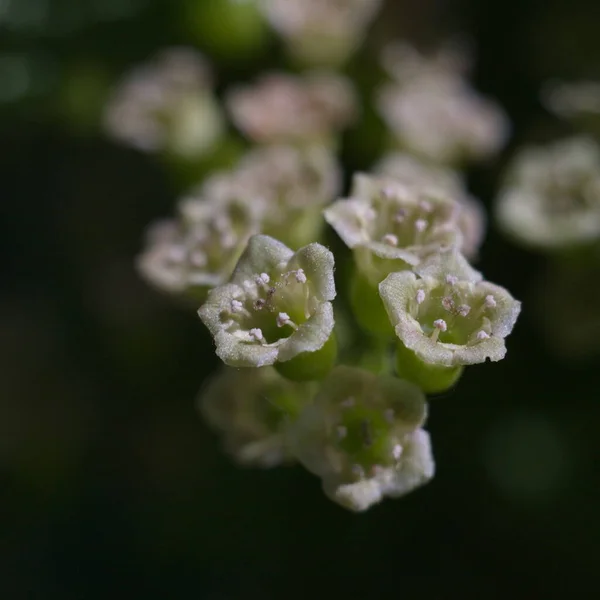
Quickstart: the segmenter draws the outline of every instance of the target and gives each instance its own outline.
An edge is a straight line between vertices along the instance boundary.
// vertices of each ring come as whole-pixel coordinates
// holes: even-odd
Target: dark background
[[[195,313],[182,310],[141,282],[132,266],[147,223],[170,213],[177,196],[176,186],[158,160],[109,142],[99,127],[99,115],[107,90],[121,73],[168,44],[194,44],[214,60],[221,91],[229,82],[253,78],[263,67],[284,65],[277,40],[268,32],[257,47],[234,32],[191,23],[188,3],[171,0],[5,0],[0,6],[0,599],[20,599],[181,598],[212,599],[338,597],[385,598],[544,598],[588,595],[597,589],[600,552],[599,397],[600,372],[597,360],[565,361],[546,350],[530,288],[545,267],[545,259],[510,245],[492,223],[478,268],[525,303],[504,362],[468,368],[456,391],[432,402],[429,424],[438,468],[433,482],[401,500],[387,501],[364,514],[352,515],[324,498],[317,480],[298,467],[253,472],[235,467],[197,415],[193,402],[201,383],[216,365],[209,339]],[[502,167],[516,146],[532,139],[550,139],[566,132],[539,106],[538,89],[548,77],[600,76],[599,8],[594,0],[414,1],[391,2],[350,71],[366,82],[379,37],[393,32],[427,42],[458,31],[472,36],[477,50],[475,85],[504,104],[515,126],[513,140],[498,161],[469,172],[471,188],[490,209]],[[348,171],[368,166],[377,129],[363,146],[358,132],[347,134],[343,154]]]

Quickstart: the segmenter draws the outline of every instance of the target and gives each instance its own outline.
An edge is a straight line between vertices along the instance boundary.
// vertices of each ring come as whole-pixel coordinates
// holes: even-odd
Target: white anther
[[[259,285],[265,285],[269,283],[270,281],[270,276],[266,273],[262,273],[256,277],[256,283]]]
[[[480,330],[477,334],[476,336],[478,340],[484,340],[489,338],[490,337],[488,333],[487,334],[484,330]]]
[[[387,422],[391,424],[394,422],[395,417],[395,413],[393,409],[386,409],[384,412],[384,417]]]
[[[442,299],[441,303],[443,308],[448,311],[453,311],[455,306],[454,302],[452,298],[448,296],[447,296],[443,298]]]
[[[302,284],[306,283],[307,279],[303,269],[300,268],[295,271],[295,277],[297,282]]]
[[[446,332],[447,330],[447,324],[445,320],[441,319],[438,319],[433,322],[433,326],[438,330],[442,332]]]
[[[484,302],[486,307],[490,308],[494,308],[498,305],[493,295],[487,295]]]
[[[415,222],[415,229],[420,233],[422,233],[426,229],[428,224],[426,220],[424,219],[417,219]]]
[[[235,299],[231,301],[231,312],[235,313],[241,311],[243,308],[243,303],[240,301]]]
[[[419,202],[419,204],[420,208],[425,212],[429,213],[433,210],[433,206],[432,206],[431,202],[427,201],[428,200],[423,200]]]
[[[338,440],[343,440],[347,435],[347,428],[344,426],[342,426],[341,425],[336,427],[336,433]]]
[[[403,449],[401,445],[398,444],[393,447],[392,451],[392,455],[395,460],[399,460],[403,452]]]
[[[458,314],[463,317],[466,317],[469,313],[471,309],[470,305],[463,304],[458,307]]]
[[[420,306],[425,299],[426,295],[424,290],[420,289],[417,292],[416,297],[416,301]]]
[[[446,275],[445,279],[446,283],[453,286],[454,285],[458,282],[458,277],[453,275]]]
[[[387,234],[383,236],[382,241],[387,244],[393,246],[398,246],[398,238],[396,235],[392,234]]]
[[[249,332],[250,337],[254,340],[259,342],[264,340],[263,333],[262,335],[262,330],[259,328],[252,328]]]

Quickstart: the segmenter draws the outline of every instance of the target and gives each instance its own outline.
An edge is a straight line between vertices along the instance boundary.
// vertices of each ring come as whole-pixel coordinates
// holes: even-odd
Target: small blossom
[[[457,253],[450,253],[416,269],[416,273],[406,271],[389,275],[379,286],[380,294],[399,341],[426,364],[450,367],[479,363],[489,359],[493,361],[502,360],[506,352],[504,339],[512,330],[522,306],[504,288],[482,280],[480,274],[470,268],[464,259]],[[425,291],[425,301],[419,304],[412,301],[417,289]],[[448,267],[453,269],[453,284],[440,276]],[[489,298],[495,299],[493,305]]]
[[[261,5],[268,20],[287,43],[293,55],[310,64],[336,64],[345,61],[356,49],[361,42],[368,26],[377,13],[382,3],[381,0],[262,0]]]
[[[313,393],[311,385],[294,383],[283,378],[270,367],[258,369],[235,369],[224,367],[213,377],[201,392],[198,398],[198,408],[211,427],[221,434],[225,451],[241,464],[247,466],[270,467],[294,461],[285,444],[285,429],[289,422],[304,405],[310,402]]]
[[[125,76],[114,92],[108,103],[105,114],[105,127],[110,135],[120,141],[146,152],[168,152],[185,157],[203,156],[211,150],[222,136],[224,128],[222,115],[213,95],[211,77],[205,59],[195,51],[185,48],[171,48],[160,53],[150,61]]]
[[[252,87],[241,87],[231,90],[228,95],[227,104],[235,125],[249,138],[257,143],[297,143],[327,141],[348,125],[354,119],[356,112],[356,98],[350,82],[339,75],[316,72],[301,77],[283,73],[272,73],[265,75]]]
[[[485,235],[487,221],[485,212],[480,202],[468,194],[463,178],[454,170],[444,167],[427,164],[408,154],[399,152],[394,152],[387,155],[376,164],[374,171],[378,174],[401,181],[404,186],[428,190],[433,189],[438,194],[446,194],[460,204],[460,212],[457,219],[459,228],[462,234],[463,240],[461,248],[463,254],[470,259],[476,258],[477,254]]]
[[[505,232],[524,244],[543,249],[559,249],[592,242],[600,237],[600,147],[590,138],[578,137],[561,141],[545,147],[526,148],[517,154],[506,176],[504,185],[496,204],[496,216]]]
[[[144,251],[137,257],[137,267],[144,278],[156,288],[181,297],[187,296],[202,300],[209,289],[228,280],[251,235],[258,231],[258,224],[246,205],[233,199],[214,202],[209,199],[194,196],[182,199],[178,204],[179,213],[177,218],[159,223],[148,230]],[[238,312],[243,308],[235,298],[231,304],[231,312]]]
[[[457,219],[460,209],[458,204],[444,194],[437,195],[415,188],[403,186],[401,182],[388,178],[380,178],[359,174],[354,177],[350,198],[339,200],[324,211],[325,218],[347,245],[354,250],[359,270],[369,279],[380,281],[390,272],[413,267],[426,258],[441,251],[461,244],[462,239],[457,223]],[[389,237],[393,235],[397,244],[389,244]],[[422,200],[427,200],[427,210],[423,209]]]
[[[306,406],[288,432],[292,452],[307,469],[321,478],[325,493],[334,501],[352,510],[363,511],[386,496],[395,497],[405,494],[433,477],[433,462],[427,434],[420,428],[425,421],[427,409],[423,394],[418,387],[394,377],[377,376],[365,370],[348,367],[337,367],[323,383],[313,403]]]
[[[219,201],[234,197],[244,201],[260,224],[261,233],[275,237],[292,247],[297,248],[319,239],[323,225],[321,214],[323,207],[334,199],[341,186],[341,171],[334,155],[322,147],[301,148],[285,145],[277,145],[258,148],[247,153],[233,170],[212,175],[199,189],[198,194]]]
[[[217,355],[231,367],[258,367],[289,361],[301,354],[316,352],[324,346],[332,334],[334,322],[331,300],[336,296],[333,275],[333,254],[319,244],[313,243],[295,253],[277,240],[264,235],[255,235],[250,240],[246,250],[238,262],[230,282],[214,289],[209,293],[206,302],[199,310],[200,317],[215,339]],[[232,299],[242,303],[244,310],[231,312]],[[262,273],[269,277],[266,285]],[[256,284],[257,276],[262,284]],[[299,271],[304,275],[298,279]]]
[[[440,75],[439,77],[429,76],[418,77],[403,83],[392,83],[384,85],[378,94],[377,103],[382,116],[396,137],[400,146],[417,155],[439,164],[460,164],[466,161],[485,159],[497,153],[507,140],[509,129],[508,121],[503,111],[493,102],[479,95],[460,76]]]

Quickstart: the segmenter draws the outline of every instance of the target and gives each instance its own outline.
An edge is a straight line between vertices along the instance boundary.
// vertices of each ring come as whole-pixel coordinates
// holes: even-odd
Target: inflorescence
[[[207,68],[197,55],[179,51],[160,56],[152,65],[127,79],[112,101],[106,122],[110,134],[143,150],[201,154],[210,148],[226,114],[248,143],[254,144],[230,167],[213,172],[179,199],[175,216],[151,225],[136,265],[151,285],[197,308],[224,366],[203,388],[197,408],[221,437],[224,450],[241,465],[265,467],[298,462],[319,478],[326,496],[352,511],[363,511],[387,497],[400,497],[432,479],[435,470],[430,434],[424,429],[429,410],[427,394],[438,394],[454,387],[467,366],[505,358],[507,341],[522,307],[505,288],[487,281],[469,262],[477,259],[486,229],[486,214],[455,167],[497,154],[508,134],[508,121],[498,106],[480,96],[466,83],[470,58],[460,46],[450,46],[428,58],[403,43],[384,51],[383,64],[393,80],[379,92],[377,104],[390,131],[390,145],[369,172],[354,173],[348,193],[342,192],[342,171],[337,155],[341,133],[359,116],[358,97],[349,81],[334,72],[310,71],[303,74],[271,73],[258,78],[255,84],[234,87],[225,93],[225,112],[215,105]],[[497,209],[504,225],[517,237],[526,238],[520,228],[529,216],[541,224],[531,243],[557,245],[556,218],[573,220],[572,233],[586,237],[580,228],[600,228],[596,206],[599,194],[597,150],[584,140],[575,140],[565,161],[560,147],[550,155],[535,152],[519,158]],[[380,2],[263,0],[261,7],[294,56],[315,67],[344,62],[359,43]],[[357,336],[367,341],[368,351],[351,352]],[[336,232],[335,256],[325,242]],[[205,128],[194,143],[194,127]]]

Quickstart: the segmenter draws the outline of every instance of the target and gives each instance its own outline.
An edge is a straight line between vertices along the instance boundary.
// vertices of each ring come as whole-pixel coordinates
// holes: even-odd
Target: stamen
[[[392,451],[392,455],[395,460],[399,460],[403,452],[403,449],[401,445],[398,444],[393,447]]]
[[[416,301],[418,305],[422,304],[425,299],[425,297],[426,295],[424,290],[420,289],[417,292],[416,297]]]
[[[484,330],[480,330],[476,335],[477,339],[481,341],[489,338],[490,337],[488,333],[487,334]]]
[[[398,246],[398,237],[393,234],[387,234],[383,236],[382,241],[387,244],[395,247]]]
[[[252,328],[249,332],[250,337],[254,340],[259,342],[264,341],[264,336],[263,338],[262,330],[259,328]]]
[[[452,286],[454,286],[458,281],[458,277],[453,275],[446,275],[445,282],[446,280],[446,283]]]
[[[297,282],[302,284],[306,283],[307,279],[303,269],[301,268],[299,269],[298,269],[294,272],[295,276]]]
[[[498,305],[493,295],[487,295],[485,299],[484,303],[487,308],[494,308]]]
[[[434,329],[430,337],[433,342],[437,342],[440,332],[444,332],[447,331],[447,324],[445,320],[441,319],[438,319],[433,322]]]
[[[294,330],[298,329],[297,325],[291,320],[288,314],[284,312],[280,312],[277,317],[276,320],[277,326],[280,328],[286,325],[287,325],[291,326]]]
[[[231,312],[235,313],[240,312],[243,308],[243,303],[240,301],[235,299],[231,301]]]
[[[420,233],[422,233],[426,229],[428,224],[426,220],[424,219],[417,219],[415,222],[415,229]]]
[[[431,202],[430,202],[426,200],[421,200],[419,203],[420,208],[425,212],[429,213],[433,210],[433,206],[432,206]]]
[[[465,317],[468,315],[471,309],[470,305],[463,304],[459,306],[457,311],[460,316]]]
[[[450,312],[454,310],[455,306],[454,302],[452,298],[448,296],[442,298],[441,304],[444,309]]]

